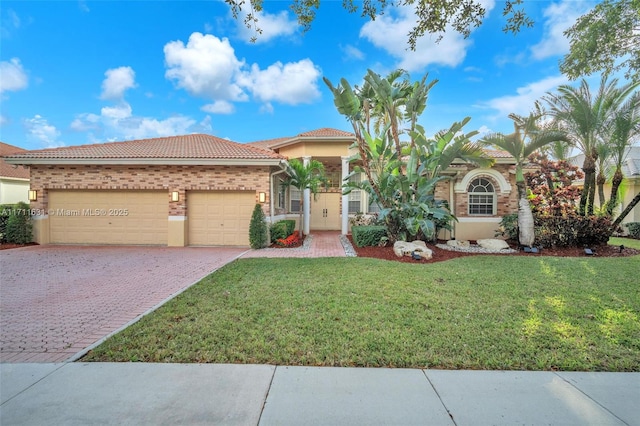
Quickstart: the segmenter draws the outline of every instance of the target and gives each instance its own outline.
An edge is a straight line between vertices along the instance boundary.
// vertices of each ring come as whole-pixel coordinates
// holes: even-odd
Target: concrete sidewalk
[[[485,425],[493,424],[640,425],[640,373],[602,373],[487,371],[460,371],[370,368],[278,367],[266,365],[105,363],[29,364],[6,364],[0,364],[0,424],[5,425],[169,424],[306,425]]]

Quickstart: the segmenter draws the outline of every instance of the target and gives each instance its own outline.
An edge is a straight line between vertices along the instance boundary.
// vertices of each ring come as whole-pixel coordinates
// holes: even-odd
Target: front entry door
[[[340,204],[341,194],[339,193],[318,193],[315,200],[312,193],[311,197],[310,224],[311,230],[341,230]]]

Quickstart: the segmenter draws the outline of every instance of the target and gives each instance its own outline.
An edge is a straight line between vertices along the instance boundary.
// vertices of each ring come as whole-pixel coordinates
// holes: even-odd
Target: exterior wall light
[[[259,192],[259,203],[265,203],[266,201],[266,193],[264,192]]]
[[[171,194],[171,200],[172,202],[176,202],[179,201],[179,192],[177,191],[172,191]]]
[[[37,201],[37,191],[35,190],[29,190],[28,193],[28,200],[31,201]]]

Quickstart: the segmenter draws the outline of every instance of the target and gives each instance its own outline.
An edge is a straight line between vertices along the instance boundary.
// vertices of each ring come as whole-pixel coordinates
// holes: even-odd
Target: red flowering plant
[[[580,169],[563,160],[555,161],[550,160],[543,154],[536,153],[529,157],[530,163],[537,165],[538,170],[526,174],[527,186],[531,189],[530,200],[535,216],[559,216],[572,215],[576,210],[576,206],[581,194],[581,188],[571,185],[576,180],[582,179],[584,175]]]
[[[294,233],[283,239],[278,239],[276,240],[276,244],[283,247],[289,247],[294,246],[300,243],[301,239],[298,233],[294,231]]]

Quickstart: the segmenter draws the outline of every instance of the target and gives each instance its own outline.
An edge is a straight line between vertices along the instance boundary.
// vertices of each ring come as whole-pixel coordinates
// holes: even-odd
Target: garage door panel
[[[251,191],[219,192],[188,192],[187,197],[187,213],[189,220],[189,244],[194,245],[214,245],[249,246],[248,234],[251,217],[255,203],[255,193]]]
[[[159,191],[50,191],[49,196],[50,220],[50,239],[52,243],[103,244],[142,244],[165,245],[167,241],[167,197],[165,192]]]

